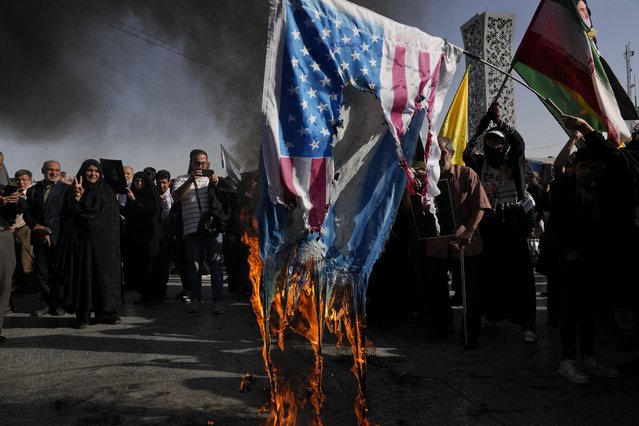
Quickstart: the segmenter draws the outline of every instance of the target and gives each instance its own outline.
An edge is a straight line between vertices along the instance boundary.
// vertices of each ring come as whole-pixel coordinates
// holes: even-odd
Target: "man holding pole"
[[[534,227],[534,221],[524,202],[525,190],[524,170],[525,166],[525,144],[521,135],[511,126],[500,120],[498,103],[493,103],[486,114],[482,119],[475,135],[468,144],[463,155],[464,162],[476,172],[491,202],[491,210],[487,212],[480,226],[483,241],[484,255],[482,274],[482,306],[483,314],[491,323],[506,320],[522,326],[524,345],[535,345],[537,341],[535,324],[536,314],[536,300],[534,272],[527,240]],[[476,149],[477,140],[491,121],[497,125],[486,131],[483,141],[483,152]]]
[[[436,300],[444,308],[448,308],[448,272],[452,271],[453,283],[460,283],[460,288],[465,295],[464,312],[464,344],[467,349],[476,349],[481,329],[477,272],[480,265],[482,242],[478,229],[479,224],[483,217],[484,212],[491,209],[490,202],[477,174],[469,167],[451,164],[455,153],[453,143],[446,137],[439,137],[438,142],[441,152],[439,163],[441,172],[440,180],[447,180],[456,229],[455,236],[432,238],[427,241],[427,270],[429,275],[427,279],[427,297]],[[432,324],[440,324],[439,330],[436,326],[425,339],[432,341],[436,335],[445,336],[449,321],[446,315],[447,309],[436,309],[430,311],[440,318],[432,318]],[[463,263],[464,274],[460,272]],[[436,315],[441,311],[442,315]]]

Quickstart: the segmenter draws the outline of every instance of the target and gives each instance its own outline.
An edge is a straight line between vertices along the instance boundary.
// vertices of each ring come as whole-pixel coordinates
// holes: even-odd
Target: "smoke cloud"
[[[6,0],[0,3],[0,49],[5,59],[0,70],[0,142],[16,141],[26,147],[58,147],[66,153],[73,154],[78,164],[85,158],[144,158],[158,152],[165,158],[179,158],[179,173],[185,172],[188,151],[193,148],[207,148],[211,157],[218,153],[217,142],[227,146],[248,169],[257,168],[262,121],[260,113],[268,19],[268,1],[132,0]],[[355,2],[397,20],[416,18],[408,12],[423,9],[417,0],[392,2],[359,0]],[[152,164],[158,168],[169,168],[164,164]],[[151,163],[137,165],[139,169]]]
[[[0,49],[6,59],[0,69],[0,126],[4,134],[23,144],[55,144],[67,150],[77,145],[85,156],[95,156],[97,150],[108,153],[110,144],[125,144],[132,155],[151,148],[168,149],[173,145],[181,145],[180,158],[186,158],[189,149],[183,146],[206,146],[219,142],[229,146],[255,164],[258,150],[262,79],[267,27],[268,2],[257,2],[147,1],[60,1],[10,0],[0,4]],[[212,141],[215,135],[225,140]]]

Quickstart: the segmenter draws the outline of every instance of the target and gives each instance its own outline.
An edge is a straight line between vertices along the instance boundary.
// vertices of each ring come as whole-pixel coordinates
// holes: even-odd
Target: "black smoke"
[[[0,131],[25,144],[59,144],[63,146],[125,144],[129,150],[145,150],[151,144],[159,149],[177,144],[192,148],[218,142],[228,147],[249,168],[256,168],[263,121],[260,114],[269,7],[267,0],[180,0],[3,0],[0,4],[0,49],[3,59],[0,69]],[[411,0],[393,2],[360,0],[355,2],[396,20],[411,19],[420,2]],[[224,140],[211,141],[212,128],[222,134]]]
[[[154,1],[70,0],[63,1],[7,0],[0,3],[0,50],[4,59],[0,71],[0,127],[24,144],[62,143],[71,139],[82,139],[88,143],[99,144],[117,140],[141,145],[145,136],[153,137],[158,144],[191,143],[189,132],[201,139],[206,138],[206,127],[213,125],[226,136],[222,144],[249,146],[253,149],[233,149],[254,158],[259,138],[261,95],[267,27],[268,2],[158,0]],[[168,141],[156,140],[166,134]]]

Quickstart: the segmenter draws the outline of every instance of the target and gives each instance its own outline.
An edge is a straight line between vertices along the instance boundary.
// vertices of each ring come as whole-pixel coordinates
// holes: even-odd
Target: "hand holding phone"
[[[2,196],[8,196],[13,194],[17,192],[18,191],[18,187],[14,185],[8,185],[3,188]]]

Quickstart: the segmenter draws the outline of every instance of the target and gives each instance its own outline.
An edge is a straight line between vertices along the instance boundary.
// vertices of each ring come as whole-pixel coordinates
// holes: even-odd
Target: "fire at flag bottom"
[[[252,303],[263,336],[265,364],[271,383],[270,417],[266,424],[321,424],[320,410],[325,398],[321,388],[323,326],[338,336],[338,343],[346,335],[355,360],[352,369],[359,385],[354,409],[359,424],[368,424],[364,387],[366,366],[365,299],[368,278],[390,232],[407,180],[409,162],[413,159],[419,137],[426,142],[425,151],[430,169],[428,196],[435,196],[439,169],[435,123],[463,50],[444,41],[343,0],[271,0],[262,108],[266,123],[262,144],[260,188],[262,196],[255,215],[259,224],[256,236],[244,235],[251,249],[250,262],[254,290]],[[314,356],[294,356],[299,348],[312,348]],[[311,360],[311,365],[293,369],[286,366]],[[300,336],[307,338],[308,346],[296,344]],[[296,372],[307,377],[292,377]]]

